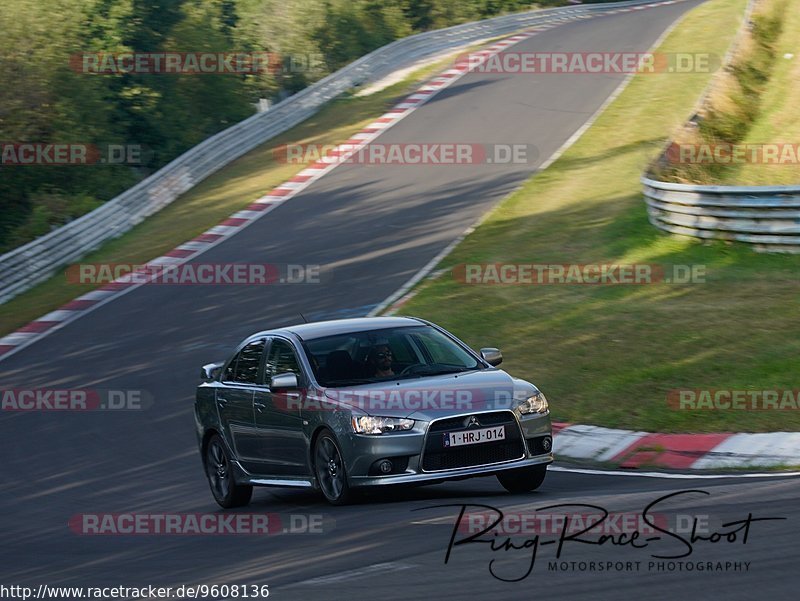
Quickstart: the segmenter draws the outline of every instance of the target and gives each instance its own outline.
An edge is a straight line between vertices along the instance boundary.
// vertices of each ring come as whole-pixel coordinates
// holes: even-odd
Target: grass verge
[[[652,171],[655,179],[685,183],[733,185],[775,185],[800,183],[800,161],[797,156],[797,144],[800,128],[796,115],[796,105],[800,92],[800,57],[795,56],[800,30],[800,0],[763,0],[754,8],[751,20],[752,25],[740,41],[729,67],[716,75],[709,95],[699,113],[699,119],[680,128],[673,138],[676,144],[695,148],[750,149],[754,156],[730,157],[729,151],[717,161],[710,161],[707,155],[701,163],[668,163],[663,156]],[[762,160],[762,152],[769,158]]]
[[[682,432],[799,430],[799,411],[673,410],[666,403],[667,392],[674,389],[796,389],[800,336],[797,308],[800,256],[758,255],[748,248],[663,235],[648,223],[638,178],[663,147],[673,129],[687,118],[709,79],[708,73],[637,75],[587,132],[559,160],[508,198],[440,264],[444,274],[423,284],[402,312],[429,318],[452,330],[474,347],[498,345],[505,352],[507,370],[535,381],[550,398],[554,420],[654,431]],[[598,286],[584,285],[465,285],[452,276],[454,266],[467,263],[628,264],[704,265],[706,283]],[[746,0],[712,0],[690,11],[662,44],[659,51],[724,54],[740,24]]]
[[[800,139],[800,121],[797,108],[800,104],[800,49],[797,44],[800,39],[800,2],[796,0],[788,0],[786,10],[783,16],[783,32],[775,45],[775,63],[769,83],[761,98],[761,110],[744,139],[744,144],[783,143],[796,145]],[[777,165],[769,165],[754,163],[745,163],[738,172],[726,179],[723,183],[749,185],[785,185],[800,184],[800,160],[793,163]]]

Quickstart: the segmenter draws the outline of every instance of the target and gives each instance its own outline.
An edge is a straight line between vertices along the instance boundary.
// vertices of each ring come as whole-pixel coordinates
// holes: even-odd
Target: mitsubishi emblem
[[[465,422],[465,426],[468,427],[472,427],[479,426],[480,424],[477,417],[475,415],[471,415]]]

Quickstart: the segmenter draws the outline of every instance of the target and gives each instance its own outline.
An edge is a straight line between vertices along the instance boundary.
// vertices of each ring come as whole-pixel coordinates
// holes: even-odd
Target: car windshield
[[[423,325],[356,332],[314,339],[304,343],[318,382],[325,387],[350,386],[392,380],[419,378],[429,376],[457,373],[483,368],[482,364],[452,339],[433,327]]]

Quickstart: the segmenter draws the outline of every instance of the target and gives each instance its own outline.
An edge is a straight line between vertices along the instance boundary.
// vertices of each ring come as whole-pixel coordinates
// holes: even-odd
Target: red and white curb
[[[800,432],[748,433],[672,434],[649,433],[593,426],[559,423],[554,425],[554,451],[557,457],[597,462],[629,469],[658,468],[689,470],[701,470],[800,466]]]
[[[145,272],[152,273],[153,266],[176,265],[188,262],[232,236],[298,194],[312,183],[341,164],[345,158],[353,154],[409,115],[441,91],[490,58],[517,43],[566,22],[672,4],[683,0],[667,0],[639,6],[578,15],[562,15],[493,44],[485,49],[472,54],[483,58],[478,62],[472,60],[470,65],[457,64],[430,80],[402,101],[333,150],[330,155],[316,162],[256,200],[243,210],[237,212],[205,232],[146,264]],[[58,309],[24,326],[0,339],[0,361],[95,309],[145,284],[140,277],[129,275],[72,300]]]

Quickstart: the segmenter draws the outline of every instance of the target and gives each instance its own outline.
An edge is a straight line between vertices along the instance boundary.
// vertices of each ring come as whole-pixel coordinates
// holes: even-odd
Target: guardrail
[[[706,239],[717,239],[744,242],[756,245],[757,250],[772,252],[800,252],[800,186],[775,186],[771,187],[696,185],[662,182],[643,177],[642,181],[649,219],[653,225],[664,231]]]
[[[622,7],[650,4],[657,0],[633,0],[633,1],[561,7],[508,15],[414,35],[393,42],[370,53],[275,105],[269,111],[257,114],[205,140],[136,185],[89,213],[43,236],[0,257],[0,305],[47,278],[60,268],[79,258],[108,240],[120,236],[218,170],[246,153],[313,115],[324,104],[349,89],[379,79],[389,73],[412,64],[420,59],[541,24],[579,15]]]

